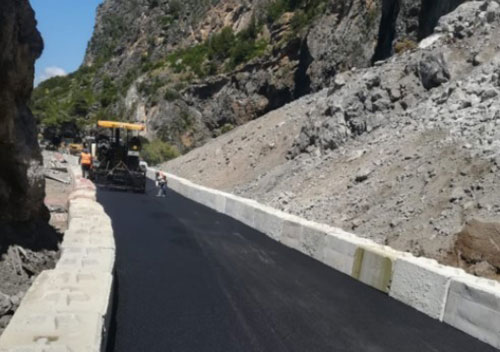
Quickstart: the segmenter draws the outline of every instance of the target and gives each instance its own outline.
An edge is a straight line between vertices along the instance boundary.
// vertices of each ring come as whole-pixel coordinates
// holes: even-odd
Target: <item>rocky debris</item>
[[[64,184],[70,184],[71,180],[67,168],[67,163],[62,154],[58,153],[43,152],[44,166],[44,173],[45,177],[55,181],[60,182]]]
[[[471,270],[484,276],[494,277],[500,273],[500,224],[493,222],[485,222],[475,219],[467,222],[462,230],[457,235],[457,239],[454,248],[454,252],[460,264],[466,267],[472,265]]]
[[[492,24],[497,20],[499,4],[494,0],[489,1],[473,1],[465,3],[456,10],[440,18],[437,27],[435,28],[435,32],[445,34],[460,39],[471,36],[479,29]]]
[[[457,36],[441,31],[426,48],[415,49],[393,57],[368,69],[350,70],[337,75],[328,88],[302,98],[207,144],[164,166],[166,170],[205,185],[231,191],[306,218],[333,225],[405,251],[434,258],[444,263],[461,266],[475,274],[499,278],[495,260],[475,257],[482,249],[467,249],[474,241],[472,236],[456,236],[470,219],[490,219],[497,222],[500,211],[498,172],[500,165],[500,125],[499,78],[500,14],[490,0],[461,5],[449,18],[460,14],[462,22],[474,30],[470,36]],[[422,81],[420,72],[421,62],[438,57],[437,86],[427,90]],[[276,147],[262,155],[256,152],[271,141]],[[500,257],[493,244],[483,255]],[[250,151],[259,156],[249,165],[247,157]],[[482,20],[487,17],[495,19],[486,26]],[[464,249],[457,260],[457,248]],[[481,60],[473,59],[481,52]],[[201,167],[205,172],[201,175],[197,172]]]
[[[433,55],[425,55],[419,63],[419,73],[422,84],[426,89],[431,89],[437,87],[446,82],[450,80],[450,74],[446,66],[443,55],[442,54],[437,56]]]
[[[71,183],[71,179],[68,172],[68,163],[65,155],[56,152],[52,152],[44,150],[42,154],[44,161],[44,165],[50,166],[50,168],[45,167],[46,173],[46,188],[45,186],[46,196],[44,202],[50,212],[50,219],[49,224],[59,232],[62,233],[66,230],[68,217],[68,198],[72,190]],[[55,178],[51,176],[55,174]]]
[[[12,307],[13,305],[11,300],[9,296],[4,294],[0,292],[0,316],[3,316],[10,312],[11,312]]]

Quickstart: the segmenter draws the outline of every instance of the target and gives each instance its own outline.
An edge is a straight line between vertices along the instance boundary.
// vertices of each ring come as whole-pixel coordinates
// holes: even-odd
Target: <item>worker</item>
[[[84,149],[80,156],[79,161],[81,165],[83,178],[87,178],[89,177],[89,173],[92,165],[92,155],[90,154],[88,149]]]
[[[157,197],[166,197],[167,187],[167,180],[166,175],[162,172],[157,172],[156,175],[156,182],[159,188],[159,193],[158,191]]]

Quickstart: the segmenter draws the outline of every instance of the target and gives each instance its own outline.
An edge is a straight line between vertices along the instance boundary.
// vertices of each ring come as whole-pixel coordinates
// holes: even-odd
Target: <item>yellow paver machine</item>
[[[98,132],[95,141],[92,145],[92,154],[95,156],[91,173],[91,177],[98,186],[110,188],[145,193],[146,175],[147,170],[141,166],[140,159],[140,152],[142,148],[141,141],[137,134],[145,129],[145,125],[110,121],[97,121]]]

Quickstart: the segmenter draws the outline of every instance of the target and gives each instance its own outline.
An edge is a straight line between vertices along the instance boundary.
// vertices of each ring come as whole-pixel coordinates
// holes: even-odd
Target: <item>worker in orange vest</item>
[[[79,160],[82,170],[82,174],[83,178],[88,178],[89,174],[92,164],[92,156],[86,148],[81,154]]]

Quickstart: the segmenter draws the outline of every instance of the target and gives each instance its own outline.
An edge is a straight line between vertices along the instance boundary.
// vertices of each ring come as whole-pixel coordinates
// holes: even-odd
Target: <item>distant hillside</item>
[[[182,153],[202,144],[208,139],[224,133],[302,96],[332,84],[336,73],[359,67],[367,67],[373,62],[414,47],[418,38],[431,31],[440,15],[456,7],[461,1],[424,1],[420,4],[413,1],[349,0],[127,0],[105,0],[98,10],[95,29],[81,69],[66,77],[57,77],[42,83],[33,93],[32,108],[46,132],[78,131],[101,118],[147,122],[149,139],[157,138],[176,146]],[[419,17],[429,19],[420,22]]]

